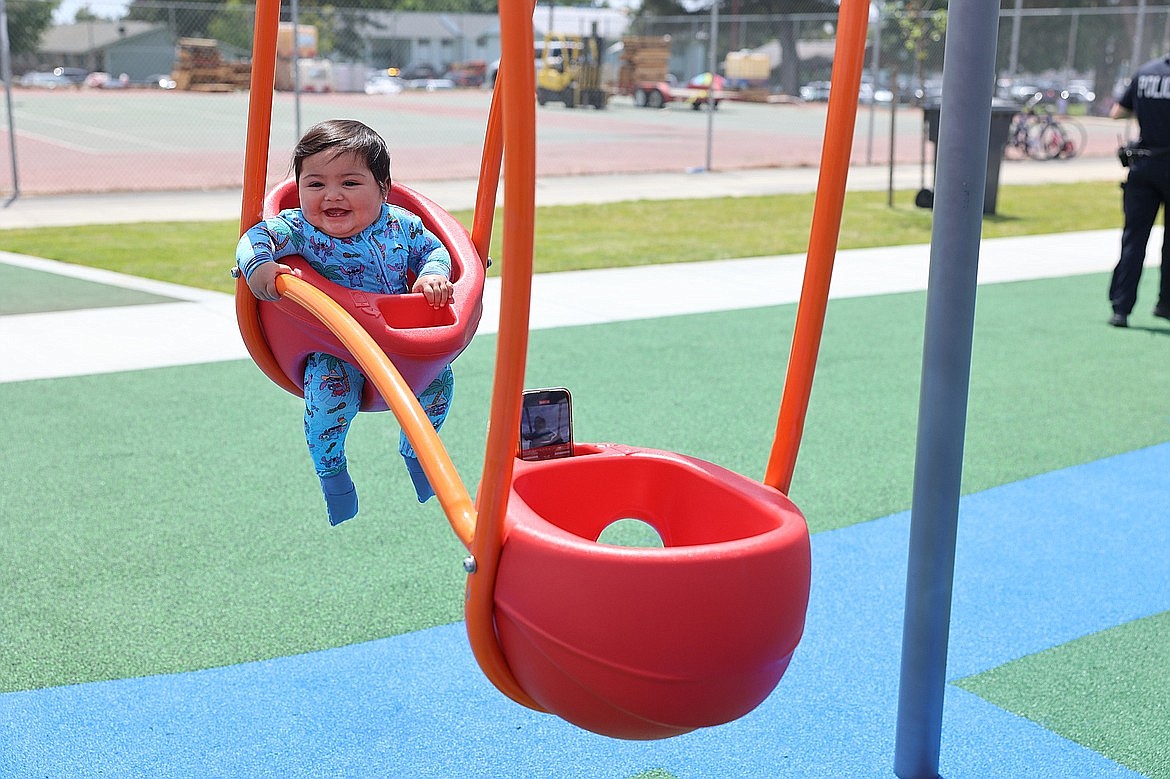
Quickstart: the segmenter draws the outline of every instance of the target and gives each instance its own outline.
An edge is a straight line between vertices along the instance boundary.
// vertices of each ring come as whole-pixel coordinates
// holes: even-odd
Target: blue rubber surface
[[[461,623],[328,651],[192,673],[61,687],[0,695],[0,775],[7,778],[109,776],[194,777],[628,777],[657,767],[679,777],[892,777],[909,513],[813,536],[813,589],[805,637],[777,691],[755,711],[733,723],[661,742],[621,742],[597,736],[515,705],[493,689],[474,664]],[[1170,504],[1170,443],[1013,483],[962,499],[948,679],[965,677],[1039,651],[1170,608],[1170,561],[1163,507]],[[947,778],[1134,777],[1141,775],[951,685],[947,692],[940,772]]]

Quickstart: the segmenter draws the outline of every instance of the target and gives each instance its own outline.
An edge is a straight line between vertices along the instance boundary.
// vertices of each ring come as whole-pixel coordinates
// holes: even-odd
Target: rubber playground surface
[[[791,495],[812,529],[813,584],[805,636],[777,690],[757,709],[738,721],[663,741],[627,742],[603,738],[514,704],[496,691],[475,666],[462,625],[463,551],[434,502],[418,505],[397,454],[397,425],[389,415],[362,415],[351,434],[350,461],[363,506],[358,518],[331,529],[304,450],[298,400],[274,387],[234,346],[214,349],[232,322],[213,329],[182,313],[197,305],[226,321],[231,306],[214,295],[0,258],[0,333],[7,339],[67,320],[77,339],[100,339],[119,320],[136,323],[124,339],[128,351],[191,342],[189,362],[102,366],[78,359],[33,377],[11,363],[0,387],[0,430],[10,445],[3,490],[4,565],[0,569],[0,776],[8,777],[860,777],[891,776],[925,295],[919,288],[839,297],[831,301],[806,430]],[[1073,270],[979,287],[940,770],[943,777],[1170,777],[1170,410],[1169,323],[1149,317],[1157,274],[1148,272],[1129,331],[1105,327],[1104,273]],[[574,392],[577,440],[618,442],[692,454],[757,478],[763,471],[779,401],[795,306],[780,304],[545,326],[532,332],[527,386],[567,386]],[[456,403],[441,437],[472,491],[482,464],[495,337],[489,329],[456,361]],[[662,283],[642,275],[640,289],[663,290]]]

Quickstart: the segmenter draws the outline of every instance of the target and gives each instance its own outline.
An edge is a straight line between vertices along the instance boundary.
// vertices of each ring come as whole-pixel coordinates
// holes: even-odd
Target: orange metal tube
[[[279,0],[258,0],[256,8],[245,155],[243,189],[239,235],[243,234],[261,220],[266,183],[280,5]],[[251,356],[261,371],[279,386],[298,396],[302,391],[281,370],[267,343],[260,324],[257,302],[241,276],[236,279],[235,310],[242,338]]]
[[[396,368],[370,335],[346,311],[324,292],[292,274],[282,274],[276,278],[276,288],[282,297],[300,305],[325,325],[349,351],[368,380],[373,383],[394,414],[415,451],[426,475],[455,533],[465,546],[471,547],[475,524],[474,505],[438,435],[409,387]]]
[[[869,8],[868,0],[841,0],[830,93],[818,184],[810,233],[809,249],[776,431],[763,482],[787,494],[790,488],[808,406],[824,322],[846,188],[864,57]]]
[[[533,3],[528,0],[501,0],[499,10],[503,57],[500,72],[508,78],[496,86],[504,92],[505,200],[503,235],[505,262],[501,294],[501,315],[484,470],[477,498],[478,520],[471,548],[476,570],[468,579],[465,609],[466,624],[471,648],[483,672],[500,691],[521,705],[543,711],[514,678],[500,647],[494,621],[494,592],[503,540],[504,524],[511,483],[526,361],[531,293],[535,200],[535,81],[530,59],[533,48],[532,27]]]
[[[481,159],[481,165],[471,234],[472,242],[486,269],[488,261],[503,152],[503,107],[501,81],[498,73],[493,91],[485,135],[485,144]]]
[[[243,197],[240,226],[240,235],[261,220],[266,180],[271,122],[280,4],[280,0],[258,0],[256,5],[252,65],[250,80],[249,107],[244,166]]]

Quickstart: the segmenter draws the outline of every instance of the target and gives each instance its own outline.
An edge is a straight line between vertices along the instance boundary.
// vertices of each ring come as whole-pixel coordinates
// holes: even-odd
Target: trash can
[[[1015,103],[999,99],[993,99],[991,111],[983,214],[995,214],[997,202],[1001,164],[1008,139],[1012,120],[1019,109]],[[937,145],[939,134],[940,106],[936,104],[923,104],[924,120],[928,141]],[[933,193],[928,197],[923,197],[923,193],[919,193],[918,204],[924,207],[933,207]],[[934,161],[937,166],[937,152]]]

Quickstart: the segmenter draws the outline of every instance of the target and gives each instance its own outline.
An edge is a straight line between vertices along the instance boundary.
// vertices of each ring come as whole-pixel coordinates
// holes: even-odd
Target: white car
[[[451,79],[445,78],[427,78],[425,79],[413,79],[405,81],[406,86],[413,90],[423,90],[429,92],[433,92],[439,90],[453,89],[456,85]]]
[[[386,75],[379,75],[368,78],[363,89],[367,95],[384,94],[396,94],[404,90],[402,79]]]
[[[152,74],[146,78],[145,85],[152,88],[168,89],[175,89],[177,85],[175,80],[166,74]]]
[[[29,72],[21,76],[18,82],[22,87],[44,89],[54,89],[75,86],[75,83],[63,75],[55,74],[51,72]]]

